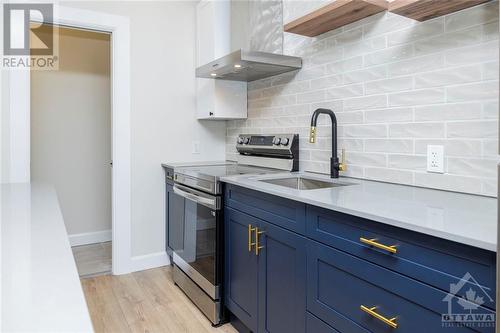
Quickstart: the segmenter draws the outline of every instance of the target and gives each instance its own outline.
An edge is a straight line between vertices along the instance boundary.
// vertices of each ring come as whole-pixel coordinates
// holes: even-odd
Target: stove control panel
[[[275,147],[273,148],[291,146],[295,138],[298,140],[298,134],[278,134],[272,135],[250,134],[240,134],[237,139],[237,147],[239,146],[270,147]]]
[[[255,165],[291,171],[297,171],[299,166],[299,134],[240,134],[236,140],[236,148],[238,152],[238,163]]]

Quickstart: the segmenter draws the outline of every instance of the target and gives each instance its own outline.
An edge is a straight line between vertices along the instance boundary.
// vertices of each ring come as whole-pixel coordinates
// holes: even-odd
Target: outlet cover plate
[[[427,148],[427,171],[429,172],[440,173],[444,173],[444,147],[441,145],[428,145]]]

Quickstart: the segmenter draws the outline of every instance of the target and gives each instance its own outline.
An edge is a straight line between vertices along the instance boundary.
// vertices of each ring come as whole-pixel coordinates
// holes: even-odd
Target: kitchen
[[[130,109],[128,149],[113,150],[113,161],[114,206],[112,274],[81,279],[84,292],[77,290],[78,275],[68,267],[66,273],[81,307],[73,312],[80,320],[87,306],[95,331],[237,331],[311,332],[462,331],[495,332],[498,130],[498,1],[374,1],[282,1],[132,2],[122,6],[112,2],[63,2],[62,15],[97,12],[116,21],[130,41],[130,58],[119,54],[128,69],[117,89],[130,89],[130,105],[120,104],[119,109]],[[46,201],[52,190],[18,187],[29,181],[29,167],[15,159],[21,148],[14,130],[18,105],[12,101],[16,73],[2,71],[3,93],[10,88],[10,101],[2,97],[3,148],[2,187],[3,272],[12,271],[2,282],[3,305],[18,296],[13,282],[34,272],[17,268],[11,253],[35,240],[34,231],[29,238],[13,225],[35,223],[39,200]],[[23,330],[14,307],[10,313],[2,309],[2,330]],[[137,69],[159,54],[165,57],[146,72]],[[60,245],[67,265],[72,267],[69,244]],[[57,212],[52,219],[64,227],[64,222]],[[117,48],[129,45],[114,37]],[[125,123],[113,117],[113,126]],[[31,267],[29,259],[21,268]]]

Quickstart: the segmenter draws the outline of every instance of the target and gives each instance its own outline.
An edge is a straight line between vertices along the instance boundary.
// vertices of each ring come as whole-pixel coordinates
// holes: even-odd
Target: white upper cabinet
[[[196,57],[197,67],[206,64],[231,52],[231,1],[227,0],[219,1],[214,1],[202,0],[197,6],[196,16],[197,20]],[[227,81],[223,80],[197,78],[197,119],[213,119],[217,120],[238,119],[243,119],[247,117],[247,86],[246,82]]]

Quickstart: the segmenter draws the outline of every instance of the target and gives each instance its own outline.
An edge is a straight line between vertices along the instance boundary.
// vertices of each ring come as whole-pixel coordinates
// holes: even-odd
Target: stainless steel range
[[[193,165],[183,164],[164,165],[167,183],[166,187],[167,251],[174,265],[173,277],[175,282],[211,321],[216,326],[224,321],[222,289],[223,285],[223,185],[219,178],[226,176],[241,174],[265,174],[283,171],[297,171],[299,162],[298,149],[298,134],[259,135],[243,134],[237,137],[236,148],[239,153],[237,162],[210,162]]]

